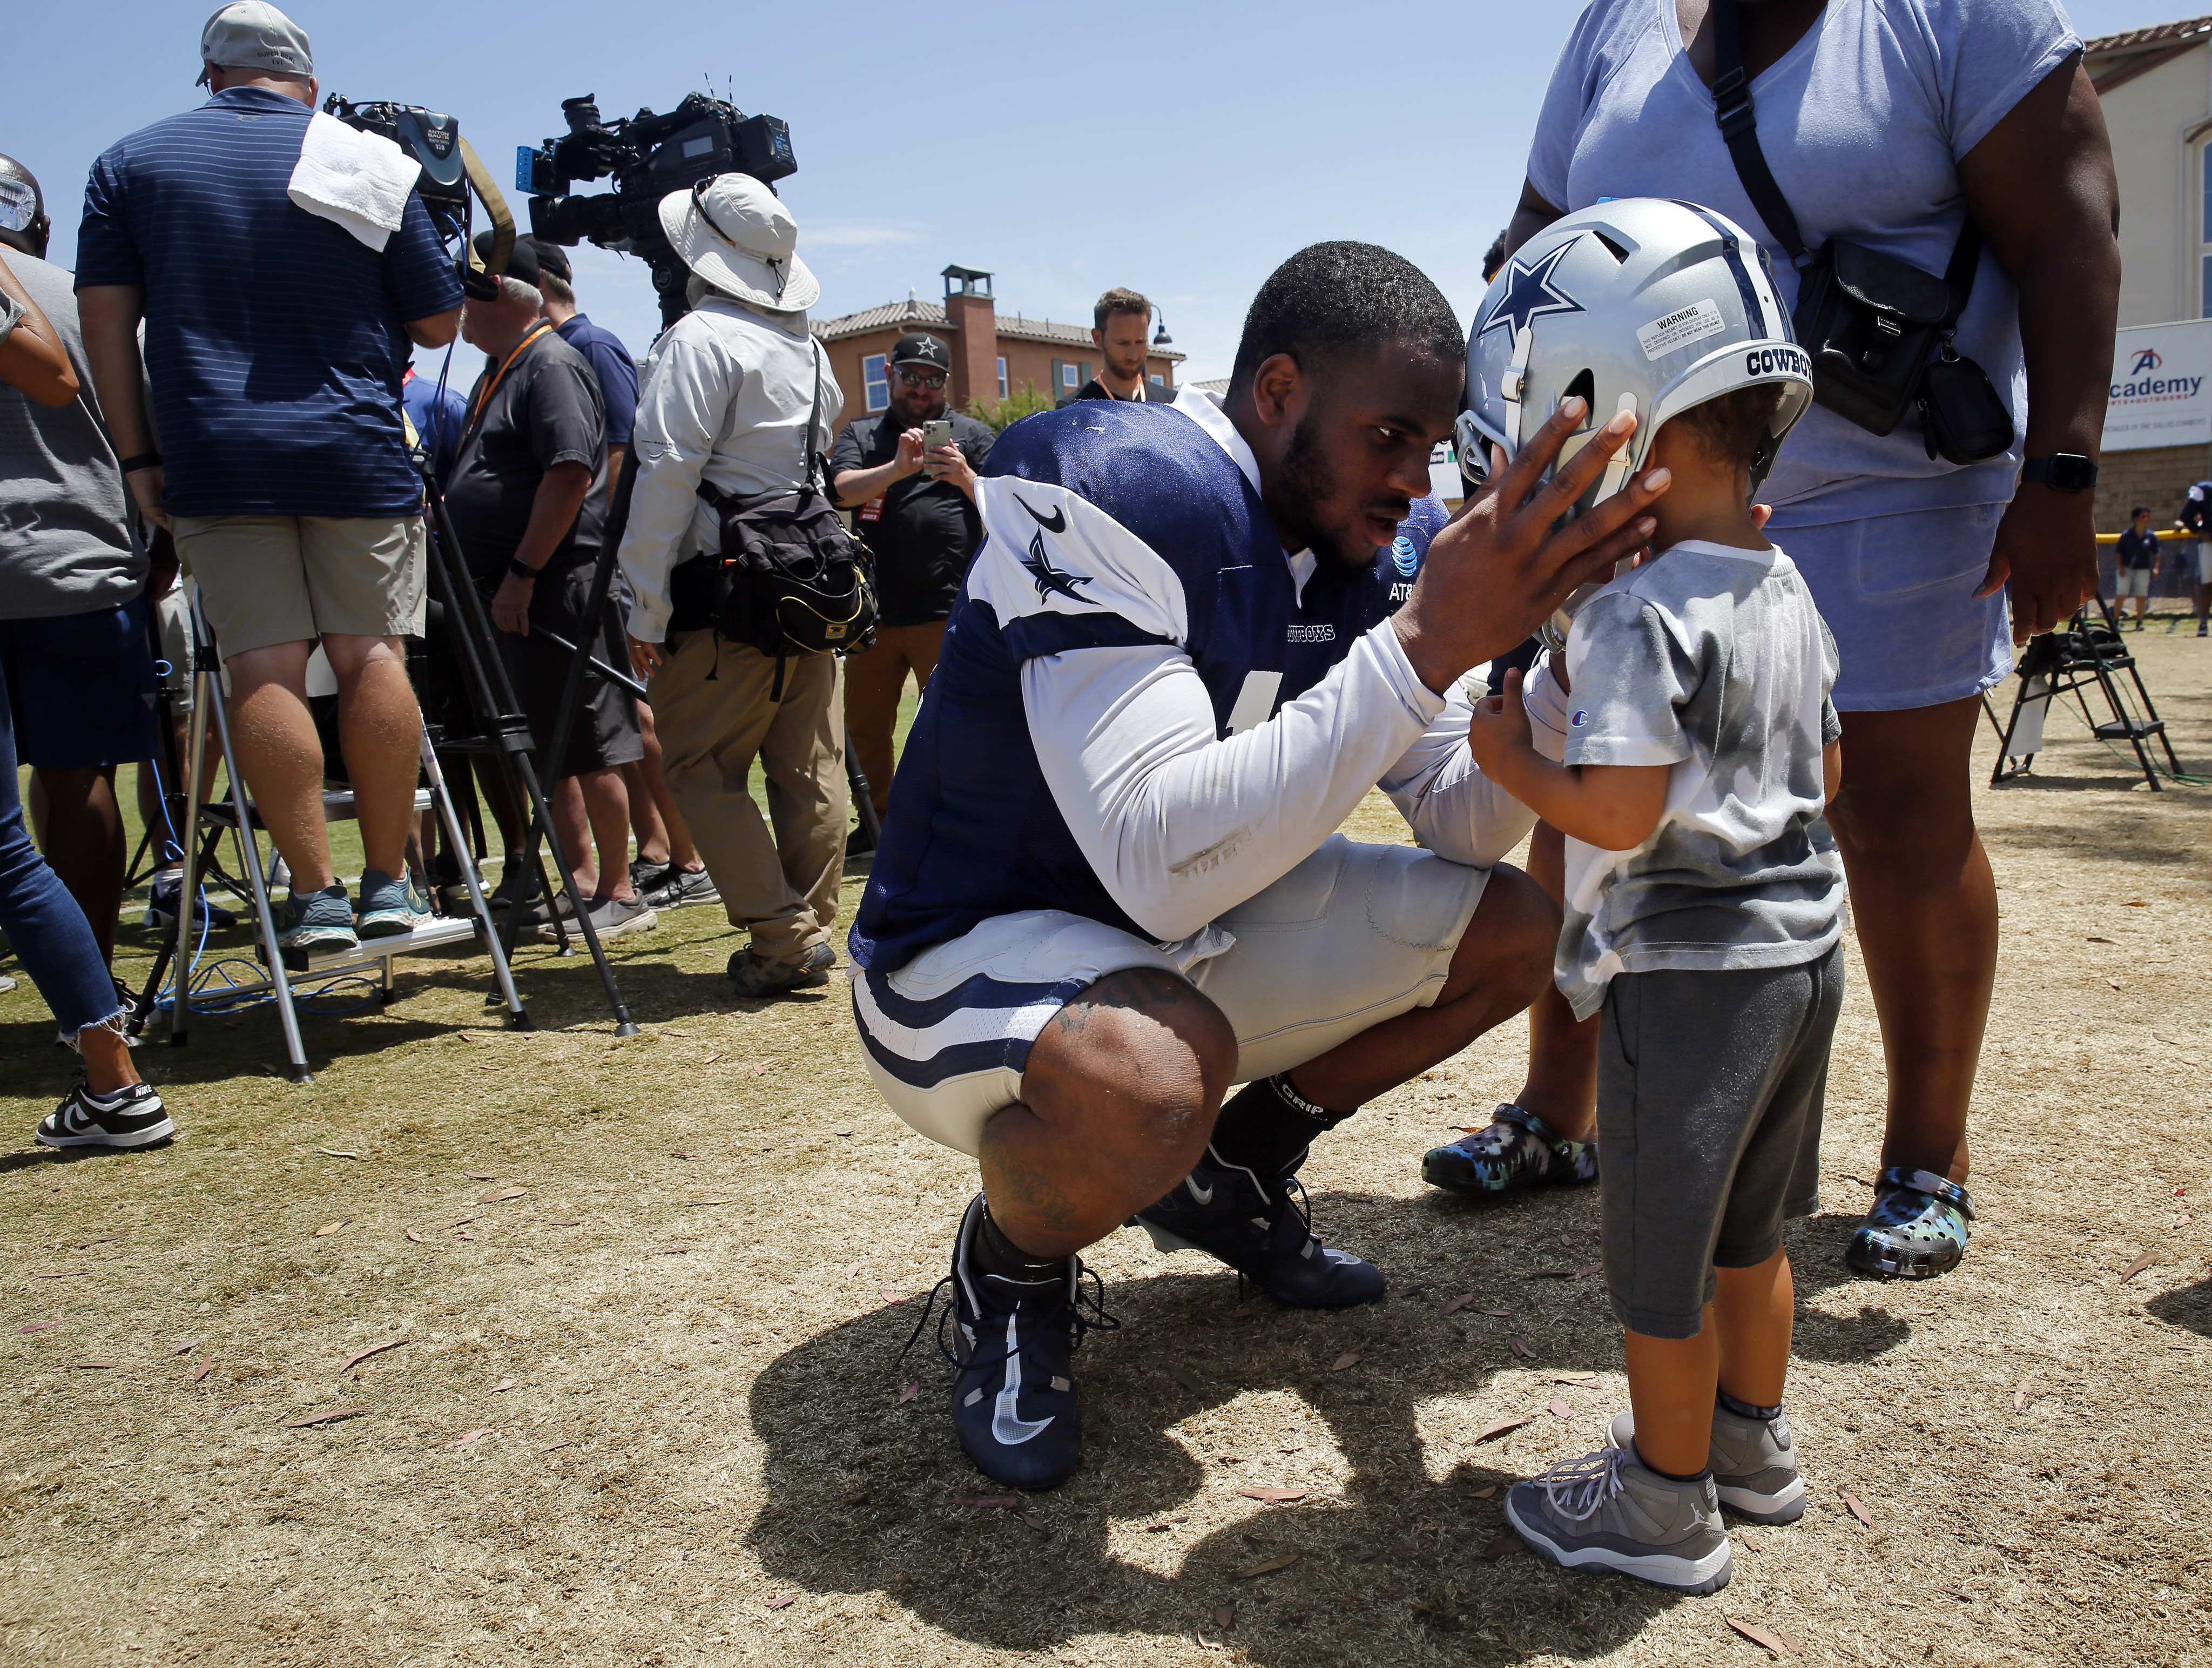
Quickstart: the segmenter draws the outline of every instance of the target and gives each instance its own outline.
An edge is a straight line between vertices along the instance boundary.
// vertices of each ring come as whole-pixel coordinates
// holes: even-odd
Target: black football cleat
[[[1062,1274],[1043,1281],[1024,1282],[981,1272],[974,1265],[973,1246],[983,1221],[984,1202],[981,1194],[968,1206],[957,1239],[951,1271],[938,1289],[951,1288],[951,1300],[941,1313],[938,1344],[955,1368],[951,1412],[962,1448],[974,1464],[997,1483],[1024,1491],[1046,1490],[1062,1483],[1078,1467],[1081,1455],[1080,1410],[1071,1361],[1087,1330],[1114,1330],[1119,1324],[1103,1311],[1103,1293],[1081,1289],[1085,1270],[1079,1257],[1068,1257]],[[908,1345],[908,1348],[930,1317],[927,1309]]]
[[[1282,1175],[1266,1180],[1247,1166],[1224,1162],[1210,1144],[1200,1163],[1182,1183],[1133,1219],[1163,1251],[1204,1251],[1250,1280],[1279,1301],[1297,1307],[1339,1308],[1375,1300],[1384,1294],[1385,1278],[1380,1269],[1352,1254],[1326,1246],[1310,1230],[1310,1211],[1295,1170],[1304,1154]]]

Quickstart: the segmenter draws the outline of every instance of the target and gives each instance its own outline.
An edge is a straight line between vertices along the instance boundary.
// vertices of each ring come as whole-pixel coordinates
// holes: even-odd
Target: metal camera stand
[[[482,727],[472,740],[447,740],[448,751],[479,752],[491,758],[507,780],[511,804],[527,807],[531,819],[522,852],[508,855],[505,873],[517,877],[538,872],[561,954],[568,954],[568,928],[572,919],[591,953],[620,1037],[636,1034],[637,1028],[624,1002],[553,822],[534,758],[529,724],[517,699],[483,600],[470,574],[441,493],[428,484],[430,574],[445,605],[449,642],[458,649],[466,691]],[[526,892],[517,885],[504,927],[490,929],[502,965],[511,959],[520,926]],[[568,693],[554,737],[553,763],[556,764],[564,751],[581,668],[572,667]],[[566,920],[554,903],[554,876],[546,876],[538,855],[541,834],[572,913]],[[453,832],[455,850],[465,855],[460,868],[474,891],[473,871],[458,832]]]
[[[1986,692],[1983,698],[1984,711],[1999,740],[1999,755],[1990,782],[1992,788],[2027,775],[2045,745],[2044,727],[2053,701],[2071,695],[2093,734],[2102,741],[2128,741],[2152,791],[2162,791],[2160,772],[2148,745],[2154,739],[2163,749],[2172,775],[2183,775],[2163,720],[2159,717],[2133,655],[2124,647],[2114,609],[2100,597],[2094,603],[2102,622],[2091,619],[2089,604],[2079,610],[2065,629],[2033,638],[2016,667],[2018,685],[2009,721],[2001,724]],[[2090,689],[2098,691],[2113,716],[2102,723],[2093,715],[2087,694]],[[2119,679],[2124,673],[2133,689],[2131,702]]]

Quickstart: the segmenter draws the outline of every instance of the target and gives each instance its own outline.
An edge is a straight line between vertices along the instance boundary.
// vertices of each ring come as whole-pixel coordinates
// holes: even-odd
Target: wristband
[[[539,572],[518,558],[511,558],[508,566],[509,572],[516,577],[533,581],[539,576]]]
[[[158,451],[149,450],[120,460],[120,472],[126,475],[146,469],[162,466],[163,457]]]

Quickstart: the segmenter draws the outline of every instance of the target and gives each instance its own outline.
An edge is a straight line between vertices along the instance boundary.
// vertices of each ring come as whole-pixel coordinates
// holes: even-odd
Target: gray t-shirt
[[[1948,265],[1966,213],[1957,165],[2035,85],[2082,46],[2057,0],[1830,0],[1803,39],[1751,83],[1760,149],[1810,250],[1838,234],[1940,275]],[[1686,60],[1674,0],[1594,0],[1581,15],[1552,74],[1528,164],[1528,179],[1547,201],[1573,211],[1606,198],[1648,196],[1688,200],[1721,210],[1761,240],[1785,306],[1796,307],[1799,275],[1747,198],[1716,124],[1712,96]],[[1794,429],[1763,490],[1777,529],[1912,510],[2009,502],[2021,447],[1990,463],[1961,468],[1929,455],[1915,416],[1879,437],[1816,405]],[[1956,344],[1986,370],[2024,435],[2027,393],[2014,284],[1985,246]]]
[[[1565,650],[1571,689],[1565,755],[1567,764],[1671,766],[1662,820],[1639,847],[1618,853],[1566,840],[1565,919],[1554,975],[1579,1019],[1596,1012],[1613,974],[1668,969],[1719,970],[1789,965],[1816,959],[1838,939],[1843,886],[1840,866],[1815,849],[1813,830],[1825,807],[1822,747],[1841,734],[1828,694],[1838,670],[1835,645],[1797,569],[1780,550],[1752,551],[1688,540],[1606,587],[1577,612]]]
[[[144,591],[148,569],[146,553],[133,537],[131,508],[117,454],[100,416],[82,340],[72,276],[59,267],[9,250],[9,268],[58,332],[82,387],[76,400],[60,407],[40,406],[15,390],[0,387],[0,618],[41,619],[119,607]]]

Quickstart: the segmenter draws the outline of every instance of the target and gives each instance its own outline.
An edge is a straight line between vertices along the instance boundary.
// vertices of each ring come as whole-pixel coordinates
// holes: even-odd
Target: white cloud
[[[802,254],[810,248],[871,248],[919,243],[926,240],[929,228],[916,223],[866,219],[830,219],[802,223],[799,241]]]

